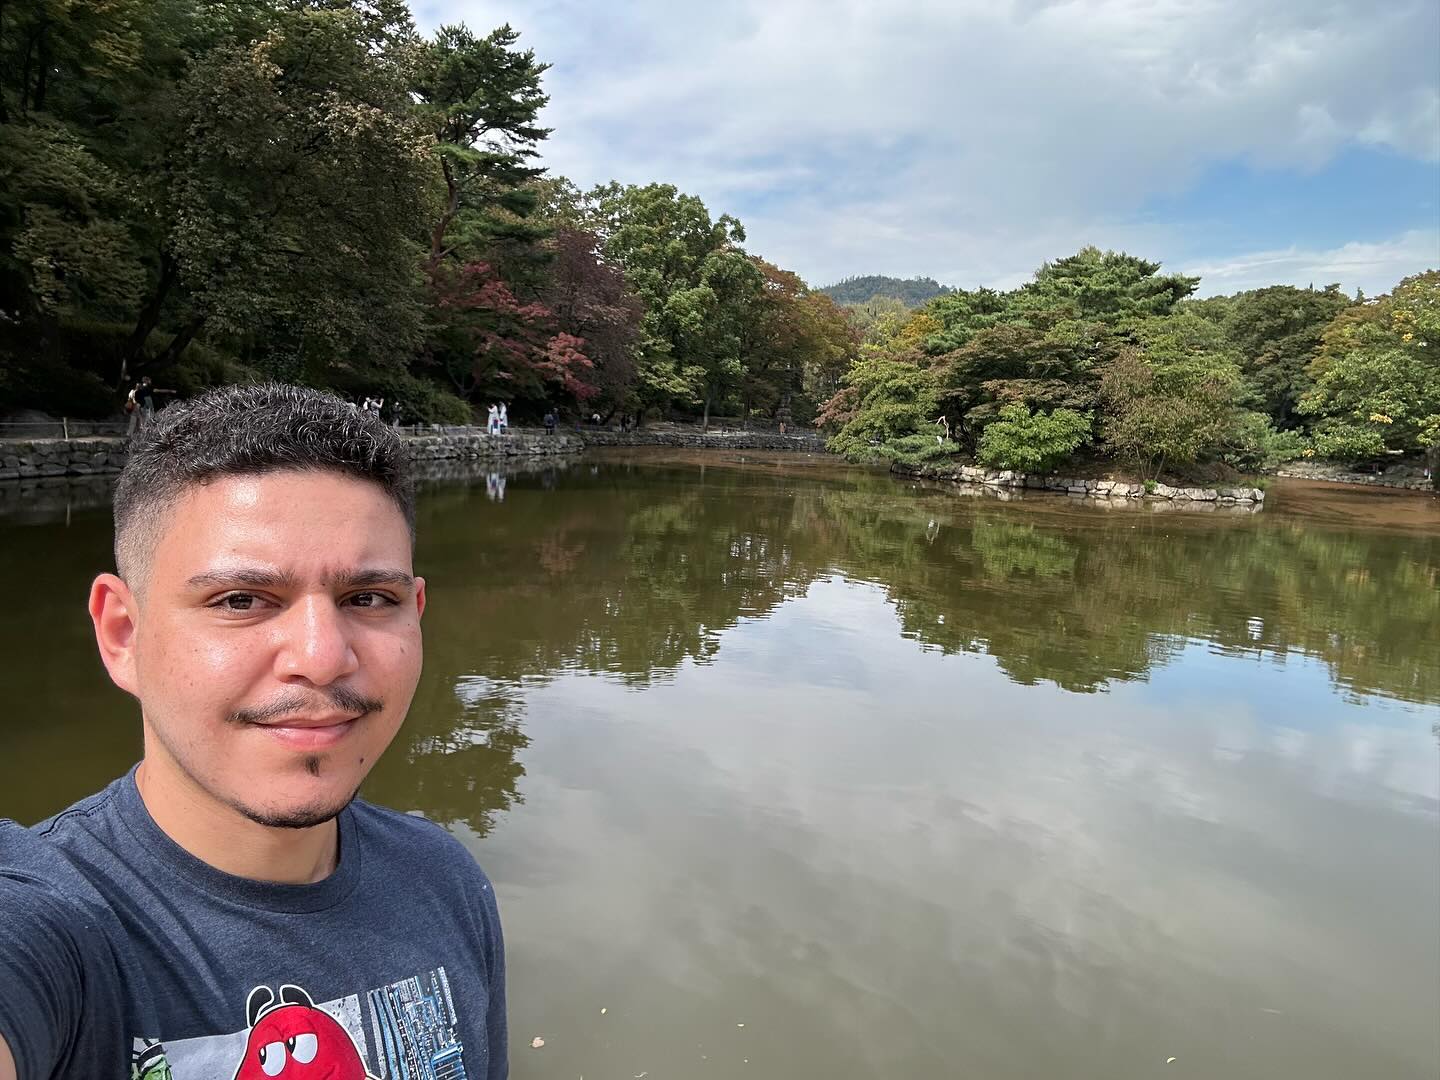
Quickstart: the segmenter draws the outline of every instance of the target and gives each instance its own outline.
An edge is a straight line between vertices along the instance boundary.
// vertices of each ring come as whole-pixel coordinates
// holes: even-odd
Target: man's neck
[[[183,774],[171,776],[164,764],[153,765],[148,756],[137,769],[136,782],[143,803],[158,827],[182,849],[217,870],[246,879],[289,884],[308,884],[322,880],[334,872],[338,863],[338,827],[335,819],[304,829],[276,828],[256,823],[231,807],[219,802]]]

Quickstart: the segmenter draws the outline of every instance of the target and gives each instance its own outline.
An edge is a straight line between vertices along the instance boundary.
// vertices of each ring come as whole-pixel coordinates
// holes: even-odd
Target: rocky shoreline
[[[1419,491],[1437,490],[1434,482],[1425,476],[1423,462],[1406,461],[1378,473],[1357,471],[1344,465],[1323,461],[1294,461],[1281,466],[1276,475],[1283,477]]]
[[[784,451],[825,454],[824,440],[816,434],[742,431],[701,431],[659,426],[635,431],[577,428],[550,435],[528,429],[494,437],[475,427],[403,432],[416,461],[448,461],[501,462],[526,459],[543,460],[579,454],[589,447],[616,447]],[[1177,486],[1055,474],[1042,476],[970,465],[908,467],[898,463],[891,470],[899,475],[981,486],[993,490],[1037,490],[1108,499],[1143,499],[1232,505],[1263,504],[1265,492],[1254,486]],[[17,480],[23,486],[119,473],[127,458],[127,439],[111,435],[80,438],[0,441],[0,489]],[[1431,491],[1431,481],[1413,464],[1379,474],[1360,473],[1329,462],[1294,462],[1278,471],[1280,476],[1417,491]]]
[[[1055,474],[1040,476],[1005,470],[994,470],[977,466],[925,467],[906,466],[898,463],[891,470],[901,475],[997,488],[1041,490],[1095,498],[1116,499],[1150,499],[1225,505],[1262,504],[1266,494],[1261,488],[1228,486],[1206,487],[1174,487],[1160,483],[1145,484],[1119,480],[1071,477]]]

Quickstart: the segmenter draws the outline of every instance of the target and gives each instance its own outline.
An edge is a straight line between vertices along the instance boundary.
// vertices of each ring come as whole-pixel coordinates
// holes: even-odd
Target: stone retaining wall
[[[434,432],[405,433],[405,438],[417,461],[456,459],[494,461],[526,457],[545,458],[579,453],[587,446],[696,448],[778,450],[823,452],[823,439],[811,434],[782,435],[762,432],[696,432],[659,429],[624,432],[602,429],[558,432],[552,436],[531,431],[515,431],[503,436],[489,436],[480,428],[452,428]],[[75,439],[0,440],[0,480],[34,480],[42,478],[117,473],[127,458],[127,441],[119,436]]]
[[[570,432],[553,435],[514,432],[504,435],[487,435],[482,429],[458,430],[435,434],[419,434],[406,436],[406,442],[415,458],[420,461],[454,459],[501,461],[513,457],[559,456],[580,453],[586,444]]]
[[[1427,491],[1435,489],[1432,481],[1424,476],[1422,462],[1405,462],[1387,469],[1380,473],[1359,472],[1348,466],[1339,463],[1320,461],[1293,461],[1277,469],[1277,476],[1410,490]]]
[[[65,440],[57,439],[17,440],[0,442],[0,480],[27,480],[52,477],[83,476],[118,472],[127,458],[126,441],[122,438],[98,437],[94,438]]]
[[[675,448],[825,452],[824,438],[812,433],[783,434],[767,432],[716,431],[706,432],[682,430],[646,429],[624,432],[607,429],[582,429],[575,433],[588,446],[636,447],[651,446]]]
[[[1259,488],[1224,486],[1212,488],[1174,487],[1158,483],[1147,489],[1145,484],[1105,479],[1063,477],[1058,475],[1038,476],[1007,470],[992,470],[977,466],[931,467],[904,466],[898,463],[891,470],[904,475],[1000,488],[1019,488],[1052,491],[1097,498],[1144,498],[1224,504],[1258,504],[1263,502],[1266,493]]]

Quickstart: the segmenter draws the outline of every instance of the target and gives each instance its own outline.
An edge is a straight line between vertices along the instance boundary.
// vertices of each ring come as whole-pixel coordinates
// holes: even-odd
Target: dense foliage
[[[879,275],[851,276],[819,290],[841,305],[856,305],[878,298],[887,298],[900,301],[906,308],[918,307],[938,296],[948,293],[950,289],[927,277],[903,279]]]
[[[1049,471],[1066,464],[1117,462],[1150,479],[1165,471],[1259,470],[1306,454],[1380,463],[1400,454],[1440,454],[1440,273],[1432,271],[1405,280],[1390,297],[1354,302],[1333,285],[1319,290],[1278,286],[1213,299],[1191,300],[1198,278],[1161,274],[1158,262],[1088,248],[1039,268],[1031,281],[1012,291],[954,290],[909,313],[895,301],[869,300],[851,310],[865,356],[820,414],[834,449],[857,459],[913,460],[917,439],[935,439],[938,424],[955,441],[954,455],[1022,471]]]
[[[855,357],[855,334],[834,302],[745,251],[741,224],[667,185],[605,186],[585,195],[542,169],[544,65],[507,25],[483,35],[457,25],[420,36],[403,0],[107,0],[106,4],[8,0],[0,8],[0,410],[29,407],[94,418],[116,413],[129,383],[144,374],[185,394],[216,382],[269,376],[331,387],[354,398],[380,394],[402,420],[464,421],[489,400],[507,400],[517,418],[555,408],[573,415],[737,412],[808,419]]]
[[[542,167],[545,64],[505,25],[483,35],[459,25],[420,35],[403,0],[105,0],[6,0],[0,7],[0,411],[31,407],[74,416],[116,416],[129,382],[144,374],[183,394],[223,381],[273,376],[386,399],[393,419],[464,422],[489,401],[506,400],[519,421],[554,408],[571,416],[727,416],[822,425],[837,450],[864,459],[963,457],[1031,469],[1116,460],[1136,470],[1257,469],[1306,453],[1379,463],[1412,453],[1440,459],[1440,273],[1424,272],[1368,303],[1338,290],[1276,286],[1227,297],[1193,300],[1198,281],[1132,255],[1089,248],[1046,264],[1013,291],[949,289],[927,278],[853,277],[821,291],[746,249],[743,224],[668,184],[603,184],[585,193]]]

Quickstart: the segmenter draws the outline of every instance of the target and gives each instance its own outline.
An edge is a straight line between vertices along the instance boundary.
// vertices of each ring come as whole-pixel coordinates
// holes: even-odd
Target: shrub
[[[1321,457],[1349,461],[1369,460],[1383,456],[1386,452],[1385,438],[1374,428],[1337,421],[1322,425],[1315,433],[1313,441],[1315,453]]]
[[[1016,404],[1002,407],[998,419],[986,426],[980,440],[977,457],[985,465],[1027,472],[1050,472],[1089,439],[1091,423],[1089,415],[1060,407],[1049,413],[1038,411],[1034,413],[1024,406]]]
[[[961,448],[950,440],[939,440],[935,435],[915,434],[888,441],[874,448],[876,459],[896,461],[913,466],[947,460],[959,454]]]
[[[1254,471],[1271,468],[1303,456],[1310,443],[1300,432],[1276,430],[1267,416],[1256,412],[1242,411],[1236,413],[1224,438],[1219,457],[1227,464],[1242,471]]]

